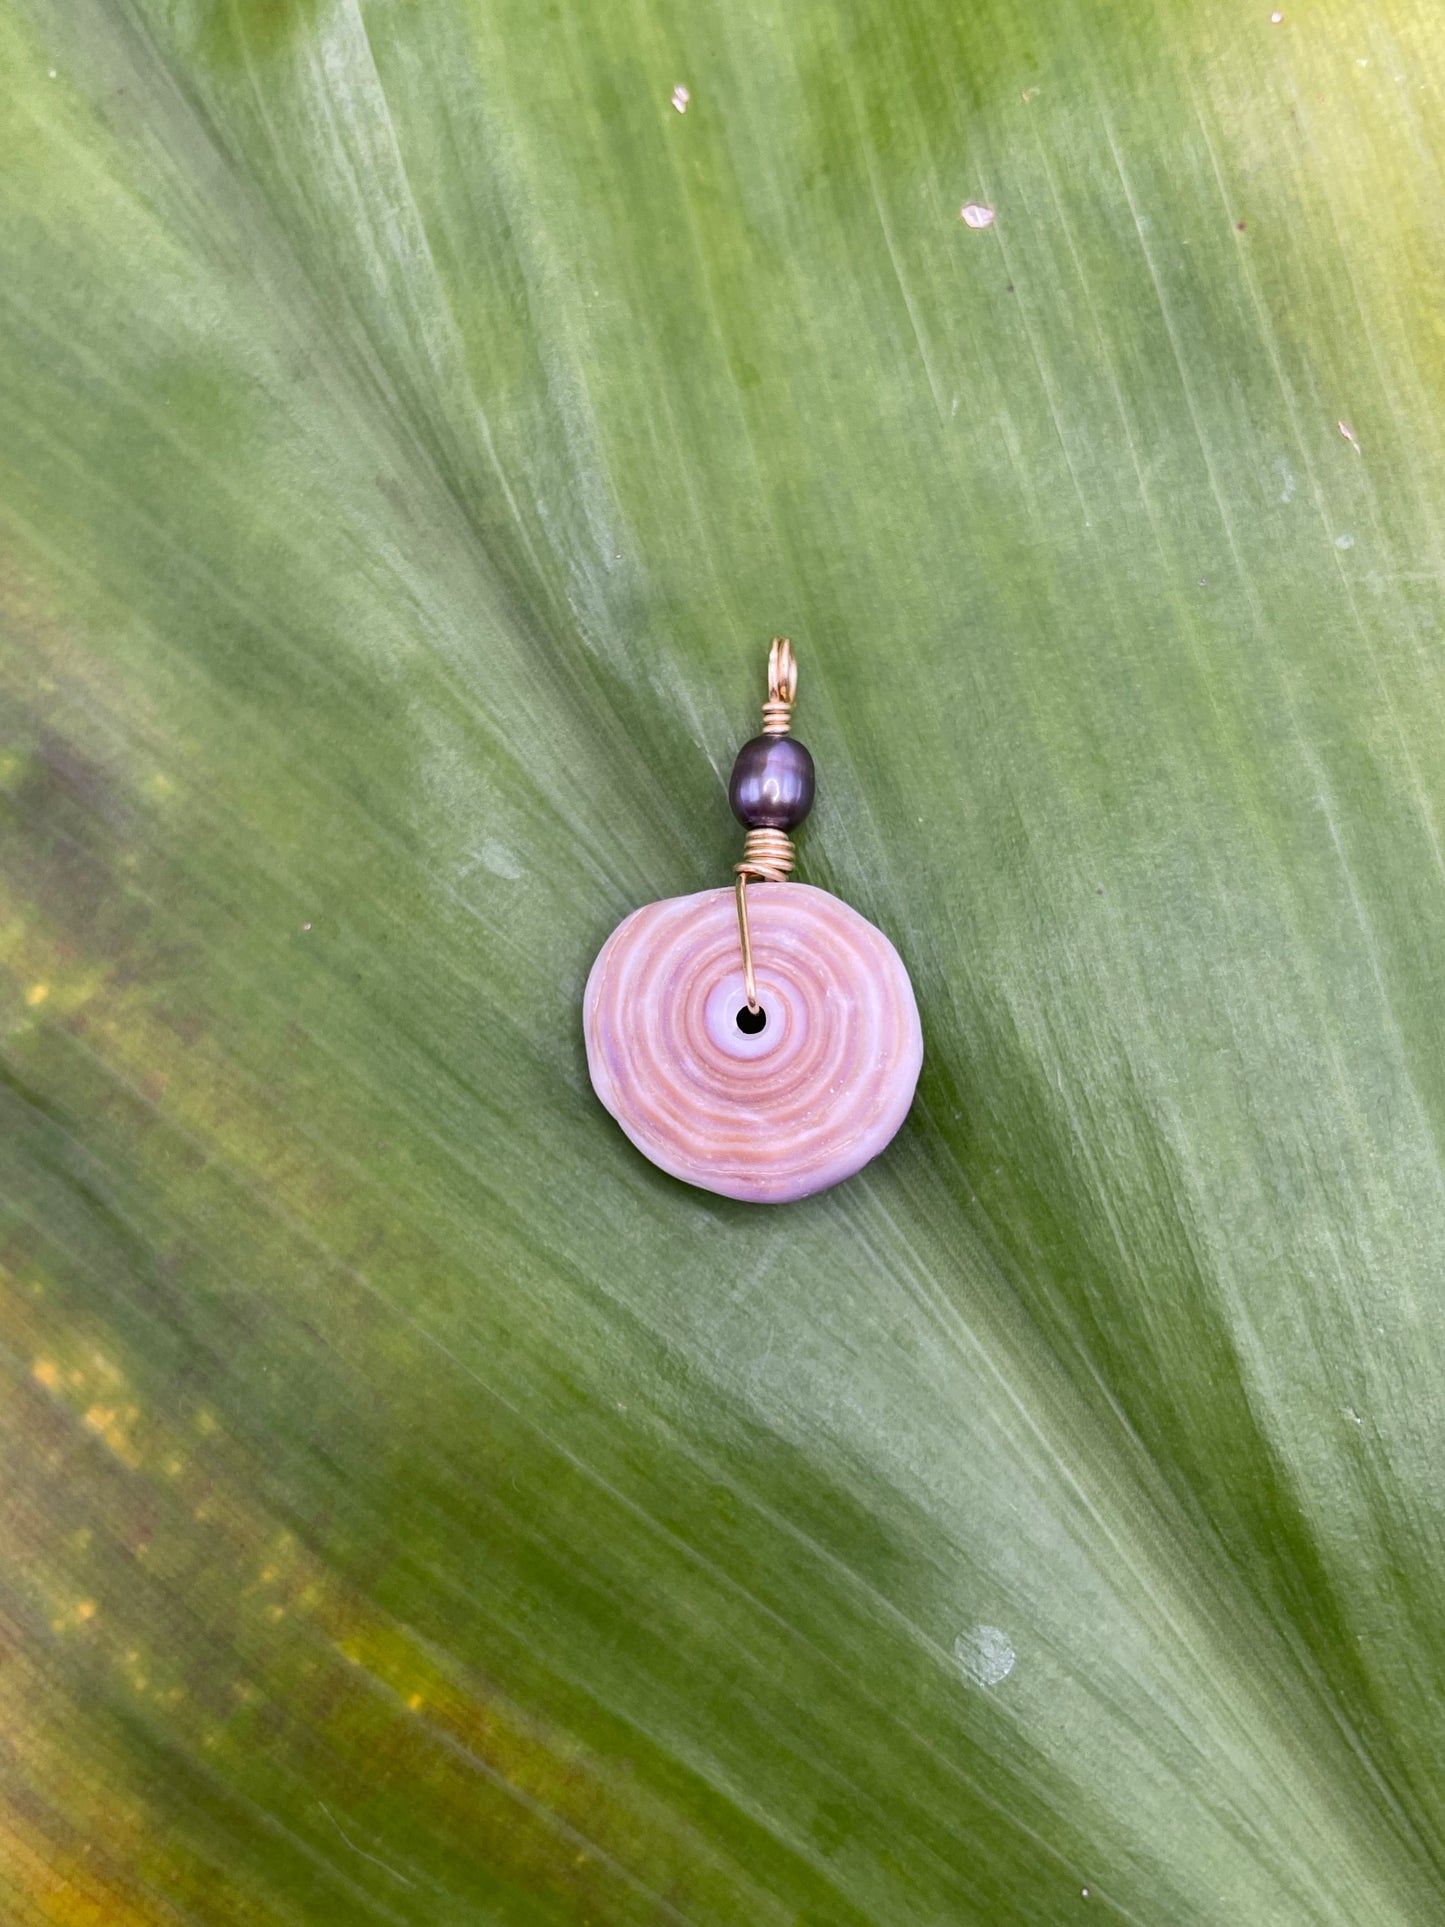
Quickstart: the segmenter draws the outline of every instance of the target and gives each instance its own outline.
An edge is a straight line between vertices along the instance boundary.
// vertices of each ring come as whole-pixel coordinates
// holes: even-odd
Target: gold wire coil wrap
[[[792,840],[780,829],[751,829],[746,835],[742,860],[735,867],[738,922],[748,1011],[755,1016],[760,1008],[757,998],[745,887],[749,881],[785,882],[796,865]],[[798,685],[797,660],[789,637],[773,637],[768,658],[768,694],[763,706],[762,733],[770,737],[788,734]]]
[[[746,879],[773,882],[784,882],[795,866],[795,852],[791,838],[781,830],[761,828],[749,830],[746,836],[742,861],[734,866],[736,873]]]

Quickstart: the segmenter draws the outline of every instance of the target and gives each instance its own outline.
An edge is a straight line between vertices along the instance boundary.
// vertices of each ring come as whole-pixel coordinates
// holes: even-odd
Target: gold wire
[[[743,963],[747,1009],[755,1016],[760,1007],[757,999],[746,897],[747,878],[739,869],[735,882],[740,939]]]
[[[747,1008],[755,1016],[759,1012],[745,888],[750,880],[785,882],[796,864],[792,840],[780,829],[752,829],[746,835],[742,861],[734,865],[740,942],[744,971]],[[791,711],[797,695],[798,673],[796,657],[789,637],[774,637],[771,643],[768,662],[768,695],[763,707],[763,734],[780,737],[790,731]]]
[[[773,637],[770,647],[768,670],[768,701],[780,701],[790,706],[796,701],[798,678],[796,657],[790,637]]]
[[[734,866],[736,872],[757,881],[784,882],[795,866],[794,846],[787,833],[774,829],[752,829],[746,835],[742,861]]]

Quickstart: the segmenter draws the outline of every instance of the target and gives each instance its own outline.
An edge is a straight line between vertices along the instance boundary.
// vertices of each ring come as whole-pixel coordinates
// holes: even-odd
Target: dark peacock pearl
[[[750,829],[792,830],[805,819],[814,801],[815,775],[813,759],[804,745],[789,736],[760,736],[746,743],[737,756],[729,786],[729,801],[736,818]]]

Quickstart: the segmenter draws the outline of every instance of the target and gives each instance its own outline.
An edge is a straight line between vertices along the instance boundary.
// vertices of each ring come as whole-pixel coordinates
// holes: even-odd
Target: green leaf
[[[1439,1041],[1445,926],[1445,354],[1439,22],[1403,0],[1119,0],[893,0],[16,0],[0,19],[0,397],[1,1055],[0,1914],[26,1927],[552,1923],[876,1927],[1422,1927],[1445,1909],[1444,1060]],[[639,1159],[587,1088],[579,995],[602,938],[637,903],[727,881],[738,846],[722,783],[755,718],[767,638],[788,631],[803,664],[798,726],[821,770],[800,869],[886,929],[915,977],[928,1057],[910,1124],[862,1177],[800,1206],[750,1209],[683,1188]]]

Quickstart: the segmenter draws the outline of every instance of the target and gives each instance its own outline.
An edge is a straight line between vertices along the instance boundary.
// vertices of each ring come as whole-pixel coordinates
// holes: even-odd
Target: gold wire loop
[[[737,908],[748,1012],[756,1016],[760,1008],[757,998],[746,895],[748,881],[785,882],[795,866],[794,846],[785,832],[774,829],[751,829],[746,835],[742,860],[735,865]],[[780,736],[789,733],[798,684],[797,661],[790,638],[776,636],[771,643],[768,662],[768,695],[763,707],[763,735]]]
[[[763,706],[762,734],[775,736],[787,734],[790,728],[792,706],[796,700],[798,681],[797,663],[790,638],[776,636],[771,643],[768,665],[768,694]]]

